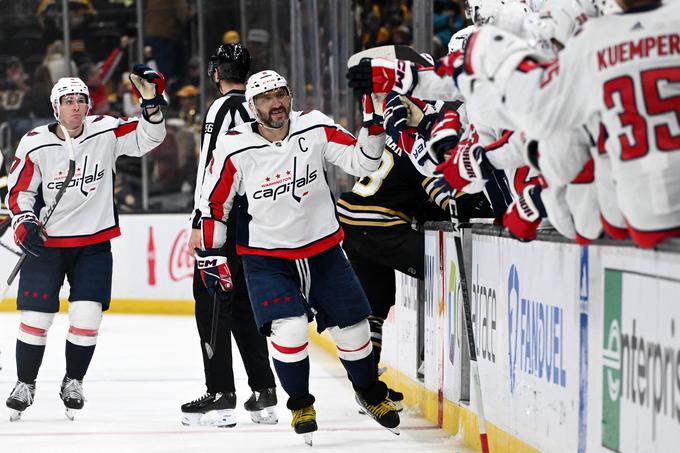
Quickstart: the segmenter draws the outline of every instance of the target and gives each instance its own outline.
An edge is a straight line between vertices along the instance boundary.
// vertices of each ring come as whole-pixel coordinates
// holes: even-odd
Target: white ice
[[[86,405],[73,422],[67,420],[58,393],[61,380],[65,372],[64,343],[68,322],[66,315],[57,315],[48,335],[48,344],[38,379],[35,402],[18,422],[9,422],[9,410],[2,404],[0,415],[0,453],[66,452],[73,453],[98,452],[164,452],[259,452],[274,453],[297,452],[346,452],[350,449],[357,453],[440,452],[468,452],[473,451],[460,446],[447,433],[408,409],[402,412],[401,435],[396,436],[358,412],[345,372],[337,360],[318,347],[311,346],[311,391],[315,396],[319,430],[314,435],[314,446],[310,448],[290,428],[291,414],[285,407],[286,396],[279,386],[278,426],[255,425],[241,405],[250,395],[241,358],[235,353],[235,371],[238,400],[238,424],[235,428],[185,427],[180,424],[180,405],[203,394],[205,390],[197,333],[193,317],[185,316],[114,315],[104,316],[96,352],[84,383]],[[0,313],[0,397],[4,401],[16,381],[14,353],[19,317],[17,313]]]

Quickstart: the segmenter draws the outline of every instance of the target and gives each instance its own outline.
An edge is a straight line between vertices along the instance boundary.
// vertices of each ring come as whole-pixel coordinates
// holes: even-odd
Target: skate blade
[[[20,411],[15,410],[11,410],[10,415],[9,421],[12,422],[19,421],[21,418],[22,412]]]
[[[202,414],[198,413],[182,413],[181,425],[186,426],[196,426],[200,424],[200,422]]]
[[[272,410],[264,409],[261,411],[251,411],[250,413],[251,419],[254,423],[261,424],[273,425],[278,423],[278,418],[276,412]]]
[[[69,421],[74,421],[75,416],[78,411],[79,410],[68,408],[66,408],[65,411],[65,415]]]
[[[386,429],[396,435],[400,435],[400,431],[398,427],[392,428],[387,428],[386,426]]]
[[[312,445],[313,447],[313,433],[309,432],[311,433],[304,433],[303,436],[305,443],[306,444],[311,447]]]

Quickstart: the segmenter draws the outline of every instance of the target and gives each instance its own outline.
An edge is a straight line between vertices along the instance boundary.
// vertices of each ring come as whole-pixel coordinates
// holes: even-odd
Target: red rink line
[[[199,434],[228,434],[233,435],[237,434],[264,433],[289,433],[294,434],[291,428],[265,428],[261,429],[253,428],[242,429],[234,428],[229,428],[195,429],[187,426],[186,431],[159,431],[137,432],[57,432],[51,433],[47,432],[39,433],[34,432],[28,433],[0,433],[0,437],[21,437],[28,436],[35,437],[39,436],[44,437],[57,436],[61,437],[66,436],[115,436],[176,435]],[[346,431],[361,432],[388,431],[384,428],[350,427],[344,428],[322,428],[315,432],[337,432]],[[437,430],[441,428],[434,426],[417,426],[403,427],[399,426],[400,431],[416,431]]]

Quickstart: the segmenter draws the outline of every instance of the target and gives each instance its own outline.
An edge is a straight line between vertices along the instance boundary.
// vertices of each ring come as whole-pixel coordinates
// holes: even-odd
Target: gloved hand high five
[[[358,64],[349,68],[346,76],[349,81],[348,85],[360,94],[375,93],[387,93],[394,90],[397,94],[410,94],[416,86],[418,79],[418,73],[416,64],[405,60],[398,60],[394,61],[381,58],[365,58]]]
[[[163,93],[165,88],[165,79],[162,73],[153,69],[146,65],[142,64],[136,64],[130,74],[129,78],[138,96],[142,99],[141,108],[151,108],[159,106],[164,106],[168,105],[163,97]]]
[[[481,191],[494,170],[493,166],[487,160],[484,149],[481,145],[465,143],[461,143],[455,149],[453,155],[445,162],[436,167],[436,171],[444,176],[446,180],[454,189],[468,193],[476,193]]]
[[[44,249],[44,242],[46,239],[46,232],[39,219],[31,212],[25,212],[14,217],[12,224],[14,231],[14,241],[24,252],[38,258]]]
[[[542,186],[537,184],[528,186],[524,190],[522,194],[510,204],[503,218],[503,223],[514,237],[523,242],[531,241],[535,239],[537,229],[542,219],[547,216],[541,197]]]
[[[384,120],[382,104],[384,100],[384,95],[366,94],[362,96],[362,112],[363,116],[362,127],[369,129],[369,134],[374,135],[380,134],[384,132],[383,125]]]
[[[224,291],[228,292],[233,290],[233,284],[230,271],[226,257],[223,253],[216,249],[212,249],[202,250],[197,248],[195,251],[195,257],[198,269],[201,275],[202,280],[210,295],[214,295],[215,291]]]
[[[397,142],[399,134],[407,128],[408,119],[409,115],[409,111],[402,101],[401,97],[397,94],[391,91],[386,98],[386,107],[384,113],[384,126],[387,133]]]
[[[440,112],[439,117],[430,128],[427,147],[429,156],[433,161],[437,165],[444,162],[446,154],[450,152],[458,144],[461,125],[459,114],[453,109],[447,109]]]

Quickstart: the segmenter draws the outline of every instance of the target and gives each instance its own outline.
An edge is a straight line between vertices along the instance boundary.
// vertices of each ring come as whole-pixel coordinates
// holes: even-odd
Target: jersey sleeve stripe
[[[126,123],[119,126],[113,130],[116,137],[119,138],[128,134],[132,132],[136,129],[138,125],[138,121],[133,121],[135,122]]]
[[[214,219],[223,220],[224,218],[224,205],[231,191],[235,175],[237,171],[231,159],[227,159],[222,170],[219,181],[213,190],[210,196],[210,203],[211,215]]]
[[[353,145],[357,143],[356,138],[349,134],[334,127],[324,126],[324,130],[326,135],[326,138],[329,143],[336,143],[342,145]]]
[[[11,189],[9,199],[9,209],[16,215],[22,211],[18,203],[19,194],[23,191],[28,189],[34,174],[34,164],[28,154],[25,159],[25,163],[20,174],[16,185]]]
[[[484,147],[486,151],[491,151],[497,149],[506,144],[509,140],[513,133],[513,131],[505,130],[499,139]]]

